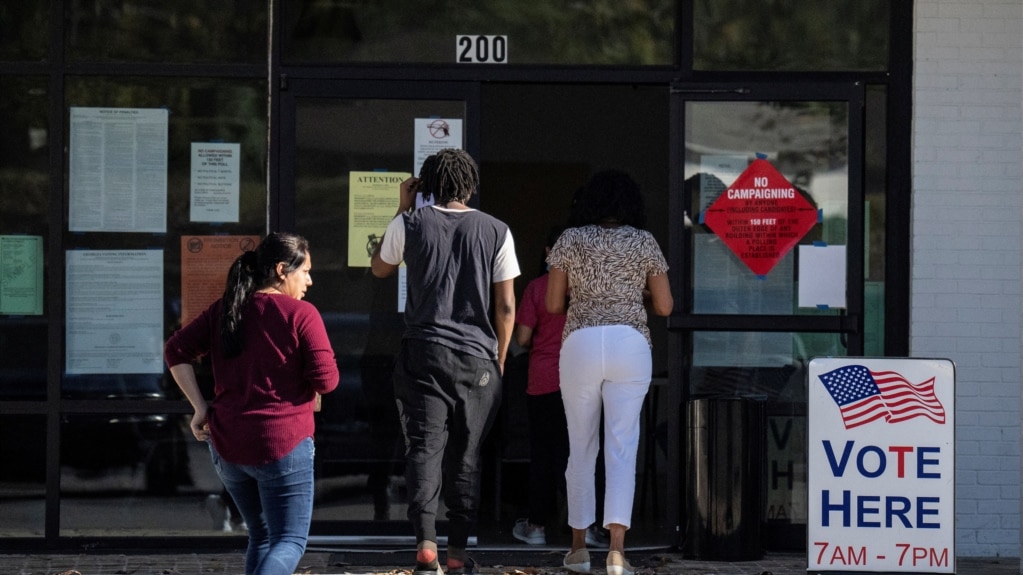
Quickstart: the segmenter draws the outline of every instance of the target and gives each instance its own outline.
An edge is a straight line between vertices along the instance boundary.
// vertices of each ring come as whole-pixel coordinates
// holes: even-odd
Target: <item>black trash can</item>
[[[690,558],[709,560],[756,560],[763,556],[761,537],[761,513],[764,495],[766,432],[765,400],[754,398],[729,396],[694,399],[687,404],[686,477],[683,499],[686,503],[686,531],[682,543],[683,553]]]

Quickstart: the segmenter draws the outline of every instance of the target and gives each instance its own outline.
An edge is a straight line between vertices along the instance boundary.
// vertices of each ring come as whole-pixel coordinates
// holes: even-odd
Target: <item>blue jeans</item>
[[[305,438],[294,450],[277,461],[262,465],[236,465],[223,460],[209,442],[212,459],[218,474],[237,506],[248,527],[248,544],[246,554],[246,575],[292,575],[304,554],[311,522],[314,491],[314,444],[312,438]]]

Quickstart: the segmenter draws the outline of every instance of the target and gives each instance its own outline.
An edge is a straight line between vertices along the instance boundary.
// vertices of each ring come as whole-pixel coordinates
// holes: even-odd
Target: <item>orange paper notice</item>
[[[236,258],[246,251],[255,249],[261,240],[257,234],[243,236],[182,236],[181,241],[181,292],[182,296],[181,325],[185,325],[223,294],[229,269]]]

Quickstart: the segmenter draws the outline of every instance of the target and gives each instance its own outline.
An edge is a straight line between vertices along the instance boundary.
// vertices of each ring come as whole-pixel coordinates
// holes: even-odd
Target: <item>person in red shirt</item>
[[[308,241],[298,235],[273,232],[255,249],[239,256],[229,270],[224,296],[171,336],[165,344],[164,357],[173,378],[195,410],[189,427],[197,440],[208,442],[215,468],[249,528],[245,575],[292,575],[305,551],[313,508],[314,411],[319,395],[335,390],[339,382],[339,370],[321,315],[311,303],[301,301],[312,282]],[[208,403],[198,387],[193,361],[208,355],[211,361],[214,383],[214,399]]]
[[[548,275],[545,269],[543,274],[532,280],[525,288],[516,318],[514,337],[518,345],[529,350],[528,378],[526,387],[530,453],[530,463],[528,483],[528,518],[518,519],[511,532],[515,538],[528,544],[546,545],[546,526],[554,516],[557,509],[557,494],[565,491],[565,470],[569,453],[567,423],[559,385],[559,363],[562,333],[566,319],[565,314],[548,314],[545,303]],[[564,228],[559,226],[549,230],[545,248],[547,255]]]
[[[560,388],[559,363],[563,331],[566,321],[566,314],[548,314],[545,302],[549,276],[547,272],[546,258],[566,226],[553,226],[546,237],[544,266],[541,275],[526,285],[516,317],[515,340],[520,347],[529,349],[526,395],[530,453],[530,462],[528,482],[528,517],[518,519],[512,529],[512,536],[528,545],[547,545],[546,528],[557,515],[558,494],[566,494],[565,473],[569,452],[567,421]],[[607,546],[607,532],[595,522],[586,529],[585,541],[588,546]],[[598,491],[602,490],[602,473],[598,473]],[[602,506],[598,499],[598,511]]]

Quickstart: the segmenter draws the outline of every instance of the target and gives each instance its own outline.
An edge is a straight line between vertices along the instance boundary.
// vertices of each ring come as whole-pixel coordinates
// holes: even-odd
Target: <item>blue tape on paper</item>
[[[823,241],[818,240],[814,240],[816,241],[813,241],[813,246],[816,247],[827,247],[827,243]]]
[[[756,152],[754,156],[758,159],[765,160],[769,157],[765,154],[760,152]]]
[[[699,215],[698,222],[700,225],[704,224],[705,218],[705,212],[701,211]]]
[[[823,220],[823,210],[818,208],[817,213],[817,222],[822,224]]]
[[[826,310],[830,309],[828,305],[826,304],[819,304],[815,307],[820,310]]]
[[[756,275],[755,278],[756,280],[761,281],[765,281],[767,280],[767,276],[765,275]]]

